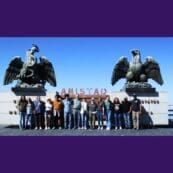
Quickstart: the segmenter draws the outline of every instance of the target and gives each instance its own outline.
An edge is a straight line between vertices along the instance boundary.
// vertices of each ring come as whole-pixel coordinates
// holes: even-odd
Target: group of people
[[[36,97],[36,99],[32,101],[31,98],[26,99],[25,95],[21,97],[17,105],[19,112],[20,117],[19,128],[22,129],[46,129],[44,130],[53,129],[85,129],[83,130],[91,129],[95,129],[104,130],[102,129],[110,130],[114,128],[116,130],[124,128],[127,129],[139,129],[139,119],[141,111],[141,103],[135,94],[133,100],[129,101],[127,97],[120,101],[117,96],[112,102],[108,95],[105,100],[101,98],[96,99],[92,97],[89,101],[85,98],[80,99],[78,94],[74,99],[70,98],[69,94],[66,94],[64,99],[59,95],[55,95],[55,98],[52,100],[47,98],[46,102],[42,101],[40,97]],[[95,124],[97,120],[97,125]]]

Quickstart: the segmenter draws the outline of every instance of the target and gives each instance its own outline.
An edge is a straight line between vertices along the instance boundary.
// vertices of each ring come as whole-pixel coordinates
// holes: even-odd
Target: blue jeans
[[[106,126],[107,128],[111,128],[111,110],[106,110]]]
[[[81,123],[83,128],[87,128],[87,114],[88,116],[87,112],[85,112],[81,114]]]
[[[114,113],[115,125],[115,127],[119,127],[117,128],[122,127],[122,118],[121,113]]]
[[[98,126],[103,126],[103,114],[101,110],[98,110],[97,112]]]
[[[68,129],[72,128],[72,113],[70,112],[64,112],[64,128],[66,129],[70,128]]]
[[[74,123],[73,127],[76,128],[80,127],[80,126],[81,122],[80,124],[81,120],[80,122],[81,118],[80,110],[78,109],[73,109],[73,119]]]
[[[125,124],[125,128],[131,128],[130,121],[130,116],[128,112],[127,113],[123,113],[124,122]]]
[[[26,112],[19,112],[20,119],[19,122],[19,128],[21,129],[25,129],[25,120]]]
[[[32,114],[26,114],[26,118],[25,123],[26,121],[25,127],[27,127],[29,125],[31,129],[32,122],[31,124],[32,118]]]

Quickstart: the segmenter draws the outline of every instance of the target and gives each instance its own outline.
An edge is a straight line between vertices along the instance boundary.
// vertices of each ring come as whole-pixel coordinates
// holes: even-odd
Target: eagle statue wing
[[[41,56],[43,57],[40,57],[39,72],[39,74],[42,80],[45,81],[46,81],[51,85],[55,87],[57,85],[56,78],[53,66],[51,62],[45,57]]]
[[[19,75],[21,70],[23,66],[23,62],[19,56],[16,56],[10,63],[5,73],[3,84],[6,85],[7,85],[11,83],[15,80],[17,80],[17,76]]]
[[[126,74],[129,68],[129,63],[126,57],[121,57],[117,64],[115,66],[112,73],[111,84],[114,85],[119,79],[127,77],[126,76]]]
[[[151,57],[147,57],[146,61],[143,65],[145,73],[148,79],[150,78],[157,82],[157,83],[161,85],[163,84],[163,80],[161,74],[160,68],[158,63]]]

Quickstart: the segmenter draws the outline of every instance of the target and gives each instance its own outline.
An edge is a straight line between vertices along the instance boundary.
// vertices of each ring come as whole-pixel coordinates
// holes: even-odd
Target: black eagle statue
[[[33,44],[31,48],[26,53],[26,62],[23,62],[21,58],[22,57],[17,56],[13,58],[8,67],[6,70],[4,78],[4,85],[7,85],[11,83],[16,80],[17,80],[17,85],[16,87],[26,88],[29,87],[44,87],[47,81],[50,85],[51,85],[55,87],[56,85],[56,78],[55,74],[54,69],[51,62],[45,57],[43,57],[43,56],[39,58],[39,63],[36,57],[33,55],[37,52],[39,52],[39,49],[37,45]]]
[[[119,61],[116,64],[114,68],[112,73],[111,84],[114,85],[118,80],[122,78],[126,78],[128,84],[143,84],[148,82],[148,79],[152,79],[156,82],[161,85],[163,84],[163,80],[161,74],[159,65],[152,57],[148,56],[146,59],[145,63],[142,64],[141,59],[141,55],[139,50],[132,50],[132,61],[129,63],[127,59],[127,57],[121,57]]]

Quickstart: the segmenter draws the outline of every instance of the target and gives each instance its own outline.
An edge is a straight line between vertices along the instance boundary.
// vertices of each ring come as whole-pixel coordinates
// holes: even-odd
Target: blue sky
[[[13,37],[15,38],[0,38],[0,57],[1,61],[0,66],[0,91],[8,91],[11,87],[15,85],[16,81],[7,86],[3,86],[3,79],[5,71],[8,65],[14,56],[21,56],[24,61],[25,59],[25,54],[28,48],[31,48],[31,44],[34,43],[38,45],[41,51],[35,55],[39,57],[43,55],[47,57],[53,64],[57,78],[57,86],[55,89],[48,84],[47,83],[46,88],[50,91],[59,91],[63,88],[100,88],[98,89],[105,88],[109,91],[119,91],[123,86],[125,82],[125,79],[120,80],[115,86],[111,86],[110,81],[113,67],[118,60],[120,56],[127,56],[130,61],[131,59],[131,55],[130,51],[135,48],[141,50],[142,62],[146,61],[145,60],[146,56],[152,56],[160,65],[162,76],[164,80],[164,85],[160,86],[155,82],[151,80],[148,81],[154,86],[152,87],[157,87],[157,91],[169,91],[169,102],[173,103],[172,81],[173,67],[172,59],[173,57],[173,38],[137,37],[126,37],[122,38],[116,37],[90,37],[80,37],[76,38],[74,37],[44,38],[30,37],[22,38],[24,37],[19,38]]]

